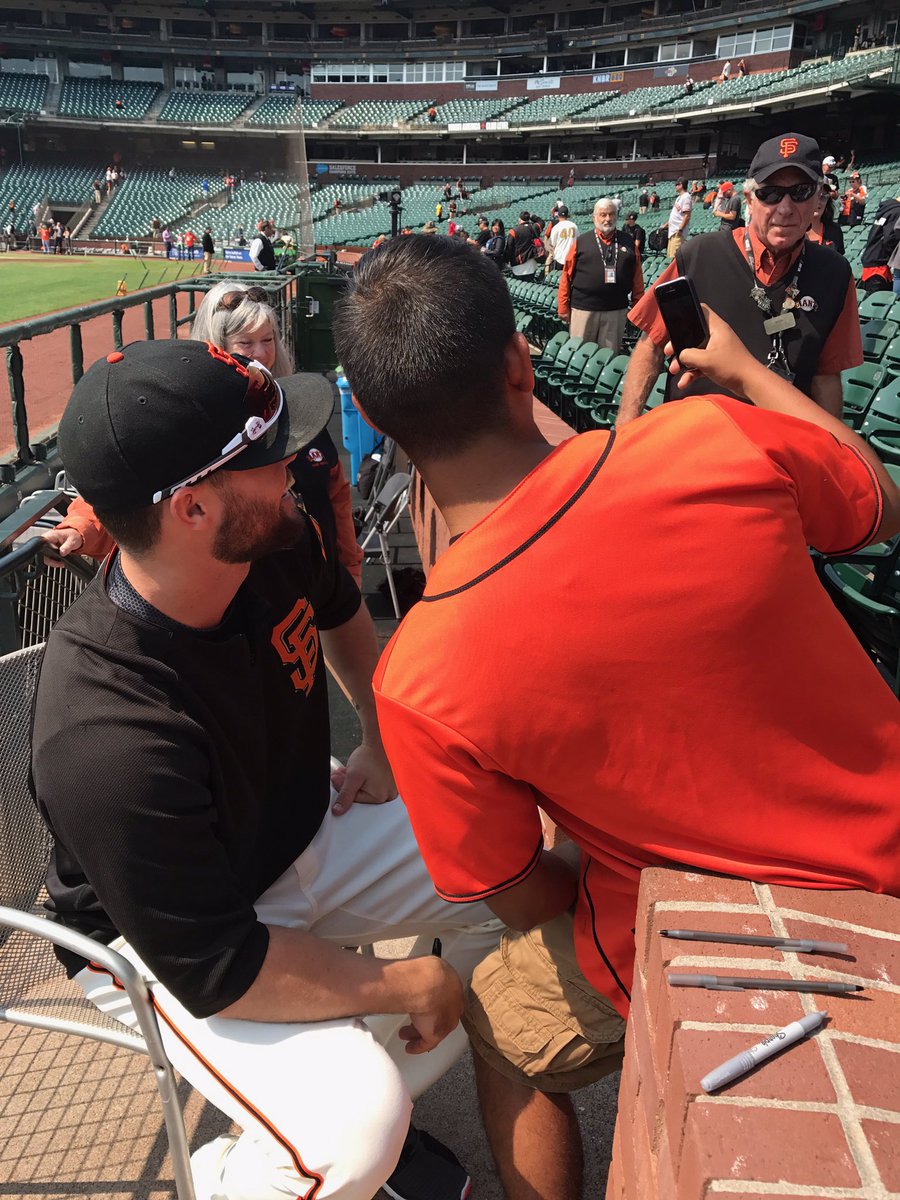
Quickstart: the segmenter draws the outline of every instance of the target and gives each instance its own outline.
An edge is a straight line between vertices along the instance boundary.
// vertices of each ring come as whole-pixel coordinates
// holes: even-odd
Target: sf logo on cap
[[[794,137],[786,137],[781,139],[779,152],[782,158],[788,158],[797,152],[798,148],[798,140]]]

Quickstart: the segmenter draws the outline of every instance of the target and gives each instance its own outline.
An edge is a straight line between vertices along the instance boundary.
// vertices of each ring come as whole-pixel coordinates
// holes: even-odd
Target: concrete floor
[[[18,1200],[68,1200],[72,1197],[94,1197],[104,1200],[174,1200],[174,1187],[156,1089],[145,1058],[120,1049],[57,1034],[0,1023],[0,1197]],[[471,1060],[468,1054],[416,1104],[415,1121],[455,1150],[472,1175],[474,1200],[504,1200],[478,1114]],[[586,1173],[585,1196],[597,1200],[603,1195],[615,1121],[617,1074],[574,1096],[585,1140]],[[181,1092],[192,1150],[229,1129],[227,1119],[183,1083]],[[333,752],[343,758],[355,744],[357,718],[339,690],[332,686]],[[379,566],[365,567],[363,590],[383,643],[395,628],[391,607],[376,588],[385,575]],[[393,538],[400,564],[419,562],[408,521]],[[403,945],[383,944],[378,951],[389,955],[402,952]],[[340,447],[340,426],[335,417],[333,434]],[[547,1197],[551,1200],[580,1200],[575,1197]]]

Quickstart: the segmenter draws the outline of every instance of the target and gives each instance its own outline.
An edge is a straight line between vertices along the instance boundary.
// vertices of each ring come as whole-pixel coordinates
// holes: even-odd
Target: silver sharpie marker
[[[700,1082],[701,1088],[708,1093],[721,1088],[739,1078],[781,1050],[794,1044],[820,1028],[828,1016],[828,1012],[814,1012],[786,1026],[762,1041],[728,1060],[702,1078]]]
[[[659,931],[662,936],[674,939],[714,942],[729,944],[770,947],[807,953],[848,954],[848,946],[844,943],[754,935],[744,935],[695,930],[671,930],[665,929]]]
[[[703,988],[710,990],[775,990],[805,992],[823,992],[833,994],[848,994],[864,990],[864,985],[842,981],[802,980],[748,977],[734,977],[714,975],[670,973],[666,977],[671,986]]]

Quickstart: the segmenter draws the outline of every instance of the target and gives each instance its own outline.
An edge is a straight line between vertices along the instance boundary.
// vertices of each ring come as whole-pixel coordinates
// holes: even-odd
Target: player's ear
[[[507,344],[504,355],[505,373],[508,387],[517,392],[526,392],[531,396],[534,386],[534,375],[530,351],[527,340],[522,333],[516,332]]]

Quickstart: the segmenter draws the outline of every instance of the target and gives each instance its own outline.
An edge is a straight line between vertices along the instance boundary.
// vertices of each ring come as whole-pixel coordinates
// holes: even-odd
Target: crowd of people
[[[620,1067],[631,996],[637,890],[642,867],[665,864],[787,885],[900,894],[897,702],[811,570],[808,548],[844,553],[900,533],[900,490],[869,446],[839,419],[840,370],[861,360],[854,280],[824,236],[822,153],[813,139],[790,133],[760,145],[748,172],[746,225],[736,225],[730,191],[716,190],[721,230],[686,238],[691,188],[678,186],[672,262],[653,288],[644,289],[638,216],[601,197],[583,233],[560,202],[546,227],[525,211],[507,232],[483,216],[474,237],[411,234],[387,240],[362,257],[335,312],[335,345],[360,412],[410,456],[445,519],[451,538],[417,604],[380,658],[360,584],[348,489],[327,430],[334,394],[322,375],[294,374],[265,288],[226,280],[205,294],[188,340],[137,342],[95,363],[75,386],[58,430],[63,462],[80,498],[49,538],[60,552],[107,555],[104,569],[49,635],[33,711],[34,797],[56,840],[47,886],[53,917],[117,948],[147,978],[175,1068],[241,1128],[193,1153],[197,1200],[275,1200],[286,1195],[368,1200],[381,1187],[398,1200],[462,1200],[469,1174],[450,1148],[410,1123],[411,1100],[442,1076],[470,1040],[486,1133],[508,1200],[574,1200],[582,1194],[583,1152],[571,1093]],[[558,277],[560,311],[583,337],[615,344],[627,315],[643,332],[628,370],[619,426],[550,446],[534,422],[532,358],[489,248],[499,238],[510,270],[536,260]],[[676,273],[692,279],[710,327],[706,345],[674,353],[653,292]],[[331,769],[325,658],[358,709],[362,741],[341,769]],[[133,1027],[136,1019],[110,975],[67,953],[66,969],[96,1007]],[[414,934],[410,958],[378,960],[346,948]],[[647,386],[667,361],[673,402],[641,417]],[[543,812],[572,840],[559,851],[544,848]]]

